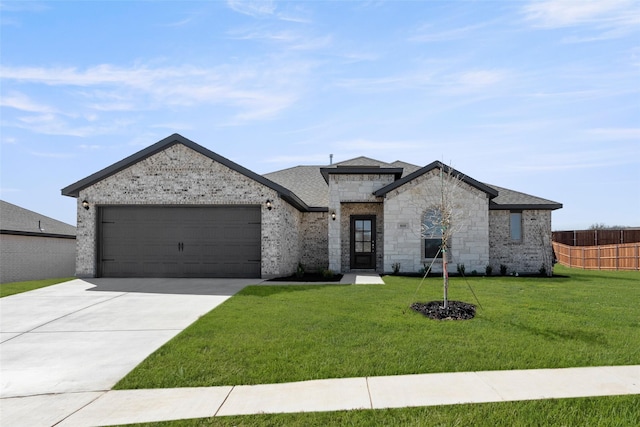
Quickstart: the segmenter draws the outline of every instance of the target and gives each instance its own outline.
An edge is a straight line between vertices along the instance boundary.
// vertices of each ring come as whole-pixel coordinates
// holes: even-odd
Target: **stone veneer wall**
[[[373,192],[393,182],[394,176],[390,174],[329,174],[329,213],[336,212],[336,221],[329,221],[328,230],[328,244],[329,268],[336,272],[348,272],[349,268],[345,269],[344,265],[349,266],[349,255],[345,258],[345,254],[349,254],[349,229],[347,224],[345,237],[344,220],[349,224],[349,212],[342,212],[342,208],[352,203],[381,203],[382,199],[374,196]],[[383,246],[378,244],[378,254],[382,255]],[[384,219],[380,217],[376,221],[382,225]]]
[[[291,274],[300,258],[299,234],[301,219],[301,213],[279,198],[277,192],[181,144],[176,144],[80,191],[77,203],[77,245],[76,276],[81,277],[94,277],[97,273],[96,207],[102,205],[252,205],[262,206],[262,277],[270,277]],[[272,200],[273,209],[269,211],[265,206],[266,199]],[[86,210],[80,205],[83,200],[90,202],[90,209]]]
[[[553,264],[553,253],[551,241],[551,210],[522,210],[522,225],[523,237],[522,241],[512,241],[510,237],[510,210],[493,210],[489,212],[490,232],[490,262],[494,274],[500,274],[500,264],[507,266],[507,274],[518,273],[523,273],[527,274],[538,273],[543,265],[548,274],[552,274]]]
[[[312,272],[328,268],[329,264],[328,251],[328,226],[329,216],[327,212],[308,212],[302,214],[302,220],[300,236],[300,244],[302,256],[300,261],[304,266],[307,271]]]
[[[417,272],[431,264],[432,260],[423,258],[422,220],[426,211],[440,201],[441,186],[438,170],[434,170],[388,193],[384,205],[385,230],[384,249],[384,272],[392,272],[394,263],[400,263],[400,272]],[[460,213],[459,223],[453,237],[449,257],[448,271],[455,272],[457,263],[464,264],[467,272],[476,271],[483,272],[489,261],[489,234],[488,199],[485,193],[462,182],[455,192],[455,211]],[[442,263],[437,259],[431,271],[442,272]]]

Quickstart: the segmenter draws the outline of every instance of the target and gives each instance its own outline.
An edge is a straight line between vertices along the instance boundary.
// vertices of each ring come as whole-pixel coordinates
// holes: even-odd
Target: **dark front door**
[[[376,231],[375,216],[351,216],[351,269],[376,269],[376,238],[375,240]]]

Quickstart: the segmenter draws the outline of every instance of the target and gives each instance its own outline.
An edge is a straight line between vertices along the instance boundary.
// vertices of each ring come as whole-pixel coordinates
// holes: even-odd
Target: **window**
[[[422,235],[424,243],[424,250],[423,257],[426,259],[441,258],[442,256],[440,249],[442,245],[442,239],[441,216],[440,211],[436,209],[432,209],[427,211],[424,216],[422,226]]]
[[[518,242],[522,241],[522,211],[510,211],[510,233],[511,241],[518,241]]]

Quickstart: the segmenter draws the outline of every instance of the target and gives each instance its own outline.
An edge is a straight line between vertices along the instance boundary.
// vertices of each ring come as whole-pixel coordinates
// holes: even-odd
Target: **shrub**
[[[331,279],[333,278],[335,273],[330,269],[323,269],[322,272],[322,277],[326,279]]]
[[[431,269],[426,263],[422,265],[424,267],[419,270],[418,271],[419,274],[424,276],[429,274],[431,270]]]
[[[299,262],[295,274],[297,278],[301,278],[304,276],[305,272],[305,270],[303,264]]]
[[[400,272],[401,264],[396,262],[392,264],[393,274],[396,275]]]
[[[507,266],[503,264],[501,264],[500,267],[500,273],[503,277],[504,276],[507,274]]]
[[[492,267],[491,265],[487,265],[485,268],[485,272],[486,276],[491,276],[492,274]]]
[[[545,276],[547,275],[546,268],[543,264],[539,270],[540,277],[541,276]]]

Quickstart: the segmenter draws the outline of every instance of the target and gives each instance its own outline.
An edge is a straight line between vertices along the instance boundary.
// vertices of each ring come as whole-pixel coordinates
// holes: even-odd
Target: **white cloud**
[[[66,107],[80,111],[88,119],[86,109],[105,112],[153,110],[169,106],[180,107],[191,107],[199,105],[223,105],[231,108],[229,114],[238,121],[259,120],[271,118],[295,103],[304,87],[303,81],[313,64],[308,62],[279,60],[272,62],[205,68],[191,66],[156,68],[144,66],[120,67],[104,64],[82,70],[76,68],[2,67],[0,71],[3,80],[12,80],[17,82],[53,86],[64,92],[58,96],[62,106],[65,100],[73,103],[73,107]],[[14,96],[6,101],[11,106],[32,112],[49,113],[55,112],[25,97]],[[86,99],[85,103],[79,104],[78,97]],[[80,114],[64,113],[72,118]],[[26,123],[35,118],[25,118]],[[78,92],[75,87],[82,87]]]
[[[563,42],[572,43],[585,42],[620,38],[638,30],[640,26],[640,3],[635,0],[584,0],[578,1],[556,0],[533,1],[522,8],[525,19],[535,27],[551,29],[555,28],[578,27],[591,28],[595,33],[568,36],[563,38]]]
[[[458,76],[459,83],[464,86],[469,87],[482,87],[494,85],[504,80],[506,75],[505,71],[499,70],[475,70],[461,73]]]
[[[598,138],[598,139],[613,140],[624,140],[628,139],[638,141],[640,141],[640,128],[596,128],[587,130],[586,133]]]
[[[17,144],[18,140],[14,137],[12,137],[2,136],[1,140],[3,144]]]
[[[53,113],[56,111],[53,107],[35,102],[26,95],[18,92],[11,92],[6,96],[0,97],[0,106],[4,107],[8,107],[27,112],[44,113]]]
[[[227,5],[233,10],[239,13],[254,17],[265,17],[273,15],[276,9],[276,6],[274,2],[270,0],[227,0]]]
[[[531,150],[526,156],[518,156],[521,158],[525,157],[527,160],[519,160],[505,165],[507,169],[519,171],[560,171],[610,168],[634,164],[638,157],[638,145],[623,142],[613,143],[604,146],[598,142],[587,143],[585,140],[578,143],[555,147],[553,155],[538,152],[541,150]]]
[[[100,145],[94,144],[82,144],[77,147],[82,150],[95,151],[103,149],[104,147]]]
[[[51,152],[31,151],[30,154],[34,156],[39,157],[57,159],[61,159],[70,158],[74,157],[74,155],[69,153]]]
[[[489,23],[479,23],[481,24],[470,25],[468,26],[443,30],[434,29],[430,24],[422,27],[417,30],[417,34],[409,37],[408,41],[419,42],[439,42],[464,39],[471,36],[472,33],[479,29],[486,27]]]
[[[368,152],[374,152],[398,150],[412,149],[421,147],[425,144],[414,141],[378,141],[367,139],[359,138],[357,139],[336,142],[333,145],[336,150],[339,149],[349,152],[356,152],[360,154]]]

